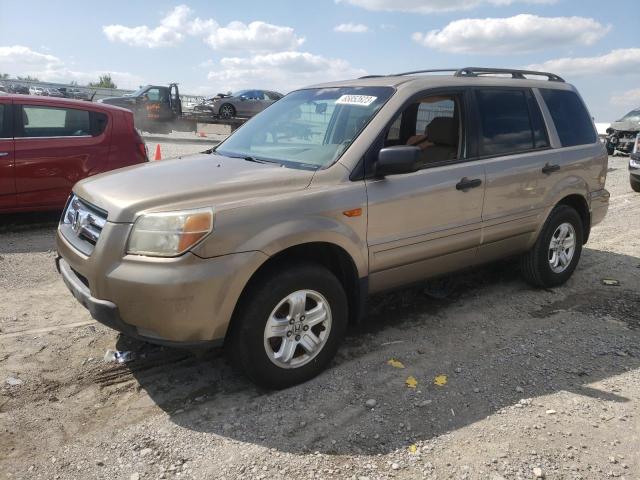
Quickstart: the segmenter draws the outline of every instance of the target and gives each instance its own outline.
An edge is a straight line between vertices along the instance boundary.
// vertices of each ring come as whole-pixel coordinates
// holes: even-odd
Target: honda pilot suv
[[[76,184],[57,231],[58,268],[66,285],[96,320],[135,338],[166,345],[196,346],[221,344],[252,380],[266,387],[282,388],[310,379],[330,363],[350,322],[364,321],[367,296],[502,258],[519,255],[523,277],[537,288],[561,286],[573,274],[592,227],[605,217],[610,196],[605,187],[608,158],[583,101],[574,88],[554,74],[516,70],[465,68],[446,75],[423,71],[329,83],[294,91],[262,112],[208,153],[128,168],[86,179]]]

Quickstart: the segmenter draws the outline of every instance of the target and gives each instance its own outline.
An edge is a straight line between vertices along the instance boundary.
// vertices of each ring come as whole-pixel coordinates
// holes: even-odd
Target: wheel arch
[[[591,218],[589,206],[586,199],[581,194],[571,194],[564,197],[557,202],[556,205],[565,205],[570,207],[577,211],[581,218],[583,229],[583,244],[587,243],[590,234],[591,226]]]
[[[367,294],[367,279],[359,277],[355,261],[344,248],[334,243],[326,242],[310,242],[291,246],[282,250],[271,256],[256,269],[246,283],[234,307],[226,337],[230,337],[230,333],[236,324],[235,320],[248,296],[258,283],[275,270],[296,263],[314,263],[328,268],[340,281],[347,295],[349,311],[349,321],[354,323],[358,321],[363,312]]]

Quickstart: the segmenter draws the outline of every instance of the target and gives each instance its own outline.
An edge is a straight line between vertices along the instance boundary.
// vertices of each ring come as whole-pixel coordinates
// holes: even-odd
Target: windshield
[[[274,161],[287,166],[302,168],[320,168],[329,166],[338,159],[394,92],[392,87],[344,87],[340,88],[309,89],[294,92],[284,97],[255,117],[215,149],[217,153],[228,156],[245,158],[250,157],[255,160]]]
[[[132,96],[134,97],[142,95],[148,88],[148,86],[143,86],[138,90],[132,93],[127,94],[124,96]]]
[[[238,97],[250,91],[251,90],[239,90],[241,91],[237,91],[230,94],[230,96],[234,97]]]
[[[619,121],[623,121],[640,122],[640,109],[636,109],[626,114],[622,119],[618,120]]]

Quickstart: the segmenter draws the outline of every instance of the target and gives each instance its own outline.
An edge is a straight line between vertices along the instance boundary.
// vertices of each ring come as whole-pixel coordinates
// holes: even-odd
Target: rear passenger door
[[[553,183],[550,174],[543,171],[549,158],[550,143],[541,112],[533,92],[528,88],[488,87],[473,90],[476,129],[472,149],[473,155],[485,165],[486,185],[483,213],[482,245],[479,250],[479,261],[488,261],[521,251],[527,247],[545,212],[545,200]]]
[[[12,102],[7,98],[0,97],[0,210],[13,208],[16,204],[14,168],[14,145],[12,125]]]
[[[62,208],[73,186],[77,181],[105,170],[107,166],[110,138],[106,114],[82,109],[47,105],[43,103],[16,104],[15,125],[15,169],[17,206],[24,208]]]

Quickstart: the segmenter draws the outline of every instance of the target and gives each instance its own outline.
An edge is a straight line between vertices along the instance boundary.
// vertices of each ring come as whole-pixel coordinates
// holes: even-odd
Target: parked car
[[[629,166],[630,176],[630,180],[631,188],[636,192],[640,192],[640,133],[638,133],[635,139],[633,150],[630,155]]]
[[[637,134],[640,133],[640,107],[631,111],[615,122],[613,122],[607,130],[606,146],[609,156],[617,152],[624,154],[629,155],[633,149]]]
[[[69,87],[61,87],[57,90],[59,90],[65,98],[89,101],[92,100],[92,95],[91,95],[85,91],[81,90],[77,88]]]
[[[609,194],[605,187],[608,157],[597,136],[590,116],[576,89],[554,74],[513,70],[465,68],[449,75],[428,75],[429,71],[358,79],[315,86],[295,91],[252,119],[208,153],[135,167],[81,181],[75,186],[60,223],[57,238],[57,266],[68,288],[97,320],[128,335],[159,344],[191,346],[223,344],[233,359],[255,382],[268,387],[283,388],[310,379],[326,367],[335,354],[349,322],[366,321],[363,315],[368,295],[505,257],[519,256],[524,278],[534,286],[550,288],[563,284],[573,274],[591,230],[607,213]]]
[[[232,94],[219,94],[206,100],[202,103],[194,107],[194,111],[199,112],[209,112],[214,116],[218,116],[222,118],[247,117],[252,117],[283,97],[283,95],[277,92],[262,90],[243,90]]]
[[[64,94],[58,89],[54,88],[47,88],[43,90],[45,91],[44,95],[51,97],[64,98]]]
[[[30,94],[29,88],[23,85],[13,83],[8,86],[10,87],[9,88],[8,93],[21,94],[27,95]]]
[[[114,169],[147,161],[146,147],[134,127],[132,112],[111,106],[47,97],[38,98],[11,94],[0,98],[0,213],[23,211],[55,210],[63,208],[73,186],[78,180]]]
[[[33,86],[29,87],[29,93],[30,95],[43,96],[45,95],[45,89],[42,87]]]

